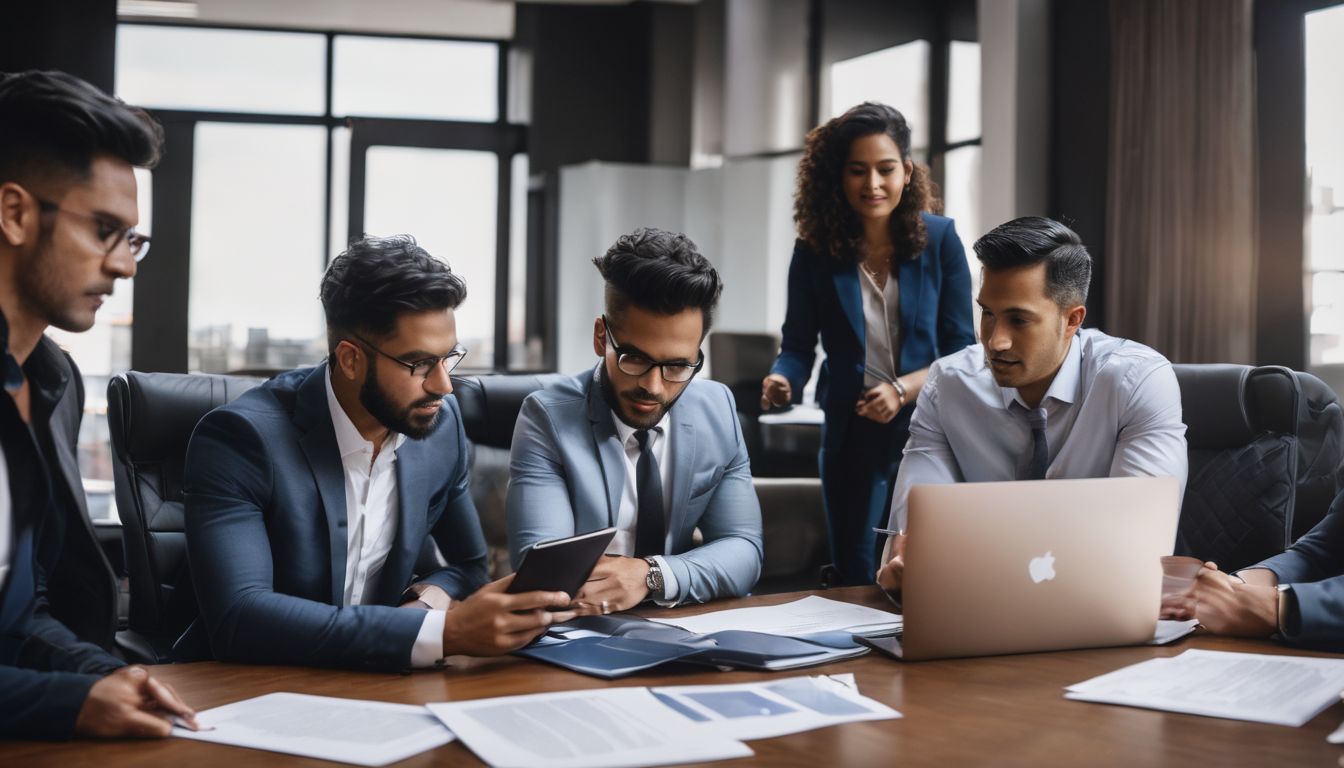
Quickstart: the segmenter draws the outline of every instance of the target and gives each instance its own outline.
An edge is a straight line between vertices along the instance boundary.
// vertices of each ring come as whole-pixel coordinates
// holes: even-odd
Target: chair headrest
[[[462,414],[464,429],[468,437],[473,443],[508,449],[511,443],[514,428],[523,400],[530,394],[562,378],[562,374],[530,374],[502,375],[465,376],[454,380],[454,392]]]
[[[185,454],[187,444],[196,425],[207,412],[230,401],[262,382],[259,378],[205,374],[150,373],[131,371],[111,378],[108,389],[108,420],[114,451],[130,462],[180,461]]]
[[[1265,431],[1287,434],[1296,434],[1298,385],[1290,369],[1274,366],[1255,367],[1231,364],[1184,364],[1173,366],[1181,392],[1183,414],[1189,447],[1197,449],[1226,449],[1244,445]]]

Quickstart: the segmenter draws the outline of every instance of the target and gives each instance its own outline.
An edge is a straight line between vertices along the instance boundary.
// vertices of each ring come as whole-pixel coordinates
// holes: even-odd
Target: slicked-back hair
[[[988,272],[1031,266],[1042,263],[1046,264],[1046,293],[1062,310],[1084,304],[1087,298],[1092,268],[1091,257],[1078,235],[1063,223],[1044,217],[1022,217],[998,226],[975,242],[973,248],[981,263]]]
[[[617,319],[630,304],[662,316],[676,314],[690,308],[700,308],[703,318],[702,338],[710,330],[716,305],[722,291],[722,282],[717,272],[686,235],[653,228],[640,228],[619,238],[604,255],[595,258],[594,263],[606,282],[605,301],[608,315]]]
[[[12,181],[28,186],[45,181],[55,183],[88,179],[94,157],[105,154],[121,159],[133,166],[152,167],[158,162],[163,146],[163,133],[159,124],[142,109],[130,106],[80,79],[59,71],[28,71],[19,73],[0,73],[0,183]]]
[[[388,338],[395,330],[398,316],[404,313],[457,308],[466,297],[466,283],[443,262],[433,257],[409,235],[396,235],[387,237],[367,237],[353,242],[329,264],[321,283],[321,297],[327,326],[329,354],[334,354],[336,346],[352,332],[373,339]]]

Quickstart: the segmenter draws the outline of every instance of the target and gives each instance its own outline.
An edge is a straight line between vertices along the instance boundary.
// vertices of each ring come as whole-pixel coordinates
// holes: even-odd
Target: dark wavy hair
[[[798,235],[817,253],[845,264],[862,261],[862,229],[857,215],[846,200],[843,188],[843,174],[851,144],[858,138],[884,133],[895,142],[903,160],[911,160],[913,167],[911,178],[890,218],[891,238],[897,252],[892,266],[899,260],[917,258],[927,243],[927,232],[920,213],[939,211],[936,186],[932,183],[927,168],[910,158],[911,128],[898,110],[884,104],[866,101],[809,132],[798,170],[794,209]]]
[[[1053,219],[1032,216],[1015,219],[998,226],[975,242],[973,249],[987,272],[1033,266],[1042,263],[1046,264],[1046,293],[1060,308],[1066,309],[1086,303],[1091,276],[1092,260],[1080,238],[1072,229]]]
[[[0,182],[13,181],[29,185],[36,179],[82,180],[88,177],[94,156],[108,153],[134,166],[153,167],[158,161],[163,147],[163,132],[159,124],[142,109],[132,107],[78,78],[62,72],[33,70],[17,73],[0,73]]]
[[[693,307],[700,309],[703,317],[702,338],[710,330],[716,305],[722,290],[722,282],[717,272],[689,238],[682,234],[651,228],[639,228],[617,240],[604,255],[594,258],[594,263],[606,282],[605,301],[608,316],[618,318],[630,304],[658,314],[672,315]]]
[[[334,354],[336,346],[352,332],[377,339],[386,338],[394,332],[398,316],[402,313],[441,309],[455,309],[466,299],[466,284],[460,276],[453,273],[447,264],[432,256],[409,235],[396,235],[387,237],[366,237],[351,243],[347,250],[331,261],[322,280],[320,294],[327,326],[329,354]]]

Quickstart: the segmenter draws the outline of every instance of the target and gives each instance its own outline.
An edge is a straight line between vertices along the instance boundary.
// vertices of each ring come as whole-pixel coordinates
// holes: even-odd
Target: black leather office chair
[[[1292,541],[1292,525],[1298,473],[1298,417],[1301,389],[1291,369],[1274,366],[1217,365],[1174,365],[1181,392],[1190,464],[1175,552],[1214,561],[1227,572],[1241,568],[1283,551]]]
[[[1338,395],[1323,381],[1310,373],[1294,372],[1302,393],[1299,401],[1298,430],[1297,434],[1299,443],[1297,489],[1292,531],[1294,541],[1322,520],[1335,497],[1344,490],[1344,413]]]
[[[558,374],[465,376],[454,379],[454,393],[462,413],[464,430],[471,446],[471,490],[491,556],[490,569],[492,577],[501,577],[511,572],[508,551],[505,509],[509,475],[509,452],[514,428],[523,401],[529,394],[563,377]],[[417,565],[417,572],[429,571],[433,558],[442,561],[432,541],[428,541]]]
[[[207,412],[230,401],[260,383],[260,379],[226,376],[130,372],[112,378],[108,388],[108,421],[112,446],[116,499],[123,526],[123,537],[130,590],[129,629],[117,634],[118,647],[132,660],[154,663],[167,661],[172,643],[196,614],[196,600],[189,574],[185,548],[182,483],[187,444],[198,421]]]

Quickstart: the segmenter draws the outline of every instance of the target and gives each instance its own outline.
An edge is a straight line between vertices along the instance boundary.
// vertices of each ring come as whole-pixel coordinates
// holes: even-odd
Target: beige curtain
[[[1111,0],[1112,78],[1106,260],[1106,331],[1151,345],[1174,362],[1253,362],[1255,349],[1256,196],[1252,28],[1252,0]]]

